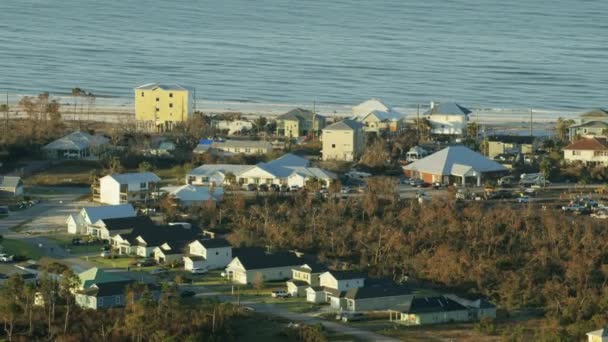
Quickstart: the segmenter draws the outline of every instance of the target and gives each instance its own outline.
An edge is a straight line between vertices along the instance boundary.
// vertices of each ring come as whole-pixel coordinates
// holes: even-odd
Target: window
[[[103,298],[98,298],[97,301],[97,306],[99,307],[103,306]]]
[[[219,251],[216,251],[216,255],[219,255]]]
[[[157,103],[159,100],[158,96],[156,99]]]
[[[248,153],[252,152],[251,151],[251,149],[249,148],[245,148],[245,152]]]
[[[337,146],[334,144],[332,144],[331,147],[334,148]]]
[[[120,295],[116,295],[115,298],[115,304],[117,305],[121,305],[122,303],[122,299]]]
[[[144,97],[144,92],[141,92],[141,97]]]
[[[169,105],[169,108],[173,108],[173,104],[171,102]]]
[[[143,182],[141,183],[140,184],[140,188],[142,189],[146,189],[147,187],[147,183]]]
[[[169,97],[172,98],[173,98],[173,94],[171,93],[169,93]]]
[[[156,110],[157,113],[159,110],[159,108],[154,109]]]
[[[581,152],[579,151],[573,150],[572,153],[573,156],[580,156],[581,154]]]

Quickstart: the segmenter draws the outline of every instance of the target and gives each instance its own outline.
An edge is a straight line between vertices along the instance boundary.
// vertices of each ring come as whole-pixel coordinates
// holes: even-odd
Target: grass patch
[[[104,258],[100,256],[93,257],[85,257],[85,261],[86,260],[93,263],[98,267],[103,268],[127,268],[136,258],[127,257],[109,258]]]
[[[27,225],[33,221],[33,218],[30,218],[10,228],[10,230],[16,232],[20,232],[24,231],[27,227]]]
[[[42,256],[42,252],[39,248],[28,243],[20,240],[7,239],[3,239],[1,244],[3,248],[3,253],[11,255],[18,255],[23,256],[30,259],[40,259]]]
[[[73,254],[80,254],[101,253],[101,249],[104,244],[100,242],[96,243],[85,244],[79,245],[73,245],[72,240],[76,238],[86,239],[86,236],[81,236],[65,234],[54,234],[56,235],[44,236],[66,250],[68,250]]]
[[[90,182],[90,170],[99,169],[99,162],[89,161],[64,161],[60,163],[52,166],[25,179],[24,182],[27,185],[51,185],[55,186],[76,185],[88,185]]]

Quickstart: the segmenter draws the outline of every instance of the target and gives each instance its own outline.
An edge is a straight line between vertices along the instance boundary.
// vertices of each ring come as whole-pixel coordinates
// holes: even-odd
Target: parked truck
[[[534,185],[543,186],[550,184],[550,182],[544,178],[546,177],[540,173],[523,173],[522,175],[521,173],[519,184],[523,186],[530,186]]]

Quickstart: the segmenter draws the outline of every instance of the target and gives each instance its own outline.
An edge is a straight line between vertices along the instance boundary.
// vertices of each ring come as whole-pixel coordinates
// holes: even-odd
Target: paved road
[[[283,308],[278,305],[248,301],[240,301],[240,305],[253,308],[257,312],[263,313],[283,318],[295,322],[305,323],[311,325],[320,324],[329,330],[339,334],[346,334],[362,340],[373,341],[386,341],[390,342],[399,340],[395,339],[349,325],[332,322],[315,317],[311,314],[295,313]],[[202,286],[189,286],[188,288],[196,292],[198,297],[215,297],[222,301],[237,304],[236,297],[219,293]]]

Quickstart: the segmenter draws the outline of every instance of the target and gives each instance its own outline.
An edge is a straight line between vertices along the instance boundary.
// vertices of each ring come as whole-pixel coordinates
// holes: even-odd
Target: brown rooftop
[[[584,138],[577,141],[565,147],[564,146],[564,150],[608,150],[608,143],[606,138],[601,138],[595,137],[593,138]]]

